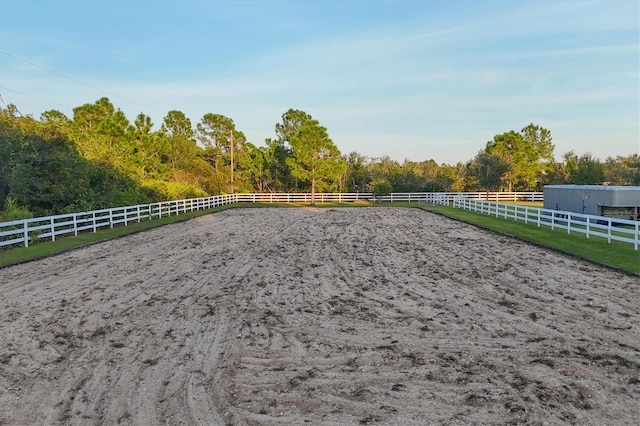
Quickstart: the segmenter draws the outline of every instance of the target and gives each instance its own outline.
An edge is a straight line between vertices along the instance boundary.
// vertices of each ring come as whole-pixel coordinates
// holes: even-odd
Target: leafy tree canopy
[[[235,191],[322,191],[395,192],[517,190],[541,190],[546,183],[605,183],[619,185],[640,185],[640,158],[637,154],[608,158],[603,162],[588,153],[579,155],[572,151],[565,153],[559,163],[554,160],[551,132],[541,126],[530,124],[519,132],[509,131],[497,135],[471,160],[453,165],[437,164],[434,160],[397,162],[386,155],[375,159],[354,151],[343,157],[325,129],[305,111],[288,109],[275,126],[275,138],[265,139],[265,146],[259,147],[248,141],[232,119],[221,114],[206,113],[194,128],[190,119],[180,110],[169,111],[157,131],[150,117],[141,112],[132,122],[106,97],[74,108],[71,119],[55,109],[42,113],[39,120],[21,114],[15,104],[0,108],[0,211],[42,215],[161,200],[185,198]]]
[[[317,120],[308,118],[297,128],[296,132],[289,135],[289,141],[292,151],[292,156],[287,159],[293,177],[302,181],[310,182],[313,206],[315,203],[315,194],[317,190],[323,191],[337,188],[341,177],[346,171],[346,164],[339,151],[329,137],[325,128],[321,126]]]

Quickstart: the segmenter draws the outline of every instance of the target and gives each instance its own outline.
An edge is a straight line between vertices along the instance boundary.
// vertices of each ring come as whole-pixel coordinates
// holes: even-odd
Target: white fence
[[[36,240],[54,240],[58,237],[72,234],[76,236],[81,232],[97,232],[98,229],[122,225],[126,226],[131,223],[186,213],[198,210],[208,209],[227,204],[245,202],[258,202],[283,203],[296,202],[307,203],[311,201],[311,193],[250,193],[248,194],[233,194],[121,207],[84,212],[34,218],[0,223],[0,247],[15,245],[23,245],[27,247]],[[542,201],[543,192],[512,192],[452,193],[394,193],[378,197],[372,193],[316,193],[316,202],[355,202],[363,200],[380,201],[418,201],[443,204],[449,204],[456,198],[507,201],[525,200],[530,201]]]
[[[584,234],[588,238],[592,236],[606,238],[609,243],[613,240],[632,244],[637,252],[640,241],[640,222],[636,221],[582,214],[564,211],[560,211],[514,204],[509,204],[459,197],[454,197],[453,202],[453,207],[486,214],[501,218],[535,224],[539,227],[544,226],[566,230],[569,235],[571,232]]]
[[[139,222],[145,219],[152,219],[211,208],[235,202],[234,195],[223,195],[211,197],[154,203],[98,210],[86,212],[65,214],[5,222],[0,223],[0,247],[15,244],[22,244],[26,247],[32,242],[39,239],[47,239],[55,241],[57,237],[72,234],[77,236],[79,232],[90,231],[95,232],[99,229],[107,227],[112,228],[118,225],[127,225],[134,222]]]
[[[391,202],[400,201],[420,201],[437,203],[444,201],[450,203],[454,198],[459,197],[474,199],[483,199],[497,201],[543,201],[543,192],[468,192],[464,193],[458,192],[444,192],[438,193],[426,192],[424,193],[392,193],[388,195],[376,195],[372,193],[316,193],[316,202],[352,202],[365,200],[376,201],[387,201]],[[235,194],[236,202],[300,202],[307,203],[311,201],[311,193],[254,193],[252,194]]]

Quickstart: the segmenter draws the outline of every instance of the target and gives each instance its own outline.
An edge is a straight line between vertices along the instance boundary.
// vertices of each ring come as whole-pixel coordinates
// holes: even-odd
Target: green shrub
[[[25,219],[32,218],[33,214],[25,207],[19,205],[17,201],[11,197],[7,197],[5,201],[3,210],[0,213],[0,222],[5,222]]]
[[[143,182],[143,187],[153,193],[156,199],[163,200],[176,200],[194,198],[206,197],[209,195],[206,192],[194,185],[177,182],[171,182],[156,180],[151,180]]]
[[[376,199],[382,196],[389,195],[392,190],[392,186],[390,182],[385,178],[376,178],[371,181],[370,185],[370,189]]]

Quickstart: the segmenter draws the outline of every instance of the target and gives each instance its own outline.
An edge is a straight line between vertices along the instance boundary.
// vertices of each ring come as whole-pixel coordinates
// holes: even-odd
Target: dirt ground
[[[640,280],[415,209],[385,208],[337,209],[234,209],[80,249],[50,258],[0,270],[0,424],[62,424],[315,425],[372,424],[404,425],[459,424],[636,424],[640,418]]]

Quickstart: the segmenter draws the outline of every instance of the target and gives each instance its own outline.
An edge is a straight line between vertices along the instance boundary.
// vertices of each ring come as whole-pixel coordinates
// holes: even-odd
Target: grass
[[[544,225],[539,228],[535,224],[520,222],[444,206],[430,206],[420,205],[423,209],[474,225],[496,233],[515,237],[521,240],[552,249],[596,263],[628,272],[640,276],[640,252],[635,250],[632,244],[613,241],[609,244],[606,239],[592,236],[587,240],[584,234],[573,233],[569,234],[560,229],[552,230]]]
[[[634,250],[632,245],[614,241],[608,244],[606,240],[593,236],[587,240],[583,234],[568,234],[561,230],[552,230],[544,226],[539,228],[534,224],[528,224],[443,206],[433,206],[411,202],[389,202],[375,203],[364,201],[357,202],[334,202],[318,203],[315,208],[350,207],[418,207],[498,233],[515,237],[519,239],[604,265],[640,275],[640,252]],[[112,229],[103,229],[95,233],[87,232],[74,236],[59,238],[54,242],[48,241],[36,243],[27,248],[22,247],[0,250],[0,268],[11,265],[41,258],[91,244],[177,222],[235,207],[250,208],[277,207],[310,207],[309,203],[244,203],[222,206],[212,209],[199,211],[131,224],[127,226],[118,226]]]

